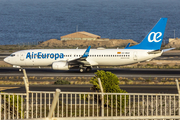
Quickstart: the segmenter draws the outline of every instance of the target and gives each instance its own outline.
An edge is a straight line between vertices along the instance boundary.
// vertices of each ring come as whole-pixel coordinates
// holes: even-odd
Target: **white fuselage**
[[[67,61],[67,62],[81,57],[84,53],[86,49],[35,49],[33,50],[24,50],[16,52],[4,59],[4,61],[10,64],[17,66],[51,66],[54,62],[63,61]],[[157,54],[149,54],[147,53],[152,51],[151,50],[125,49],[100,49],[102,50],[96,49],[90,49],[89,55],[86,60],[90,65],[91,66],[111,65],[125,65],[135,63],[142,61],[149,60],[156,57],[160,56],[163,53],[161,52]]]

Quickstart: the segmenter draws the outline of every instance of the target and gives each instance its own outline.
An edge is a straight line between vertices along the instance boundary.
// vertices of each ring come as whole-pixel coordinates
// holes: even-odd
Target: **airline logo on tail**
[[[158,39],[162,36],[162,33],[160,32],[154,33],[156,32],[151,32],[148,37],[148,41],[150,42],[154,42],[152,41],[156,42],[160,42],[162,39]],[[152,38],[153,38],[153,39],[152,40]]]
[[[158,50],[162,47],[161,46],[162,43],[165,30],[167,21],[167,18],[161,18],[157,23],[147,35],[143,40],[142,42],[138,44],[133,46],[127,47],[124,49],[136,49],[151,50]]]

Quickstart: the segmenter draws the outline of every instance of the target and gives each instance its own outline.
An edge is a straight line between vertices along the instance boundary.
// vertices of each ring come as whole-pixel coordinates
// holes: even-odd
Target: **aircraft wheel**
[[[83,64],[80,64],[79,67],[82,68],[83,66]]]
[[[83,70],[85,69],[81,68],[79,70],[81,73],[85,71]]]
[[[91,67],[87,67],[86,70],[88,72],[92,70],[92,68]]]

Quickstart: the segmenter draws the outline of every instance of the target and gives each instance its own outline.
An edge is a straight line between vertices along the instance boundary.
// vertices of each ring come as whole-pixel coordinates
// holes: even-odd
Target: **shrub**
[[[98,78],[102,79],[101,80],[102,85],[103,89],[104,92],[107,93],[127,93],[126,91],[119,88],[119,81],[118,77],[114,74],[108,71],[106,71],[106,72],[102,70],[101,71],[97,70],[99,71],[95,72],[95,76],[90,79],[90,83],[94,84],[92,85],[94,86],[90,89],[96,91],[100,91],[100,87],[98,82]],[[115,107],[116,103],[116,101],[117,99],[117,106],[118,106],[124,109],[125,105],[126,104],[129,102],[128,101],[129,96],[128,95],[124,96],[126,95],[120,95],[122,96],[118,95],[116,99],[116,95],[110,96],[112,95],[108,95],[108,102],[107,99],[107,95],[105,95],[104,98],[104,106]],[[99,96],[100,97],[95,96],[94,99],[96,102],[98,97],[99,98],[101,97]],[[101,103],[101,99],[98,99],[99,103]],[[113,106],[111,106],[111,101],[113,102]],[[113,100],[113,101],[111,100],[112,98]],[[125,104],[125,99],[126,101],[126,102]],[[121,100],[121,104],[120,102]],[[87,99],[87,96],[86,97]],[[126,96],[126,99],[125,98]],[[118,109],[119,111],[119,108]]]
[[[19,95],[14,95],[14,98],[13,95],[2,95],[2,100],[5,100],[6,105],[1,108],[3,112],[6,112],[7,113],[10,107],[10,111],[11,115],[14,110],[14,117],[18,117],[17,116],[19,113],[19,118],[22,113],[23,116],[22,117],[24,118],[24,110],[20,107],[24,104],[21,103],[25,101],[24,100],[20,95],[18,96]],[[4,111],[5,110],[7,111]],[[18,111],[18,114],[17,113]]]
[[[53,83],[56,85],[67,85],[68,84],[69,86],[70,82],[66,80],[57,80],[57,81]]]
[[[114,74],[108,71],[106,71],[106,72],[102,70],[101,71],[97,70],[99,71],[95,72],[96,75],[90,79],[90,83],[94,84],[93,85],[93,87],[91,89],[95,91],[99,91],[100,89],[99,83],[98,82],[98,78],[102,79],[101,80],[102,85],[103,89],[104,92],[109,93],[127,93],[126,91],[119,88],[119,81],[118,77]]]

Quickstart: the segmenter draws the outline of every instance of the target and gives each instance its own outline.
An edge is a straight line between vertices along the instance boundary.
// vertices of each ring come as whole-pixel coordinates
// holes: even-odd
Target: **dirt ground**
[[[15,89],[20,87],[0,87],[0,91],[1,91],[9,89]]]
[[[0,67],[12,67],[12,65],[8,64],[3,61],[0,61]]]
[[[111,39],[108,41],[96,41],[80,40],[69,40],[63,41],[55,39],[51,39],[49,40],[48,40],[38,45],[39,47],[58,48],[75,48],[77,47],[82,48],[86,48],[87,46],[91,46],[93,48],[103,47],[107,48],[120,47],[118,48],[124,47],[129,43],[131,43],[131,45],[134,45],[138,43],[130,39],[125,40],[119,39]]]

